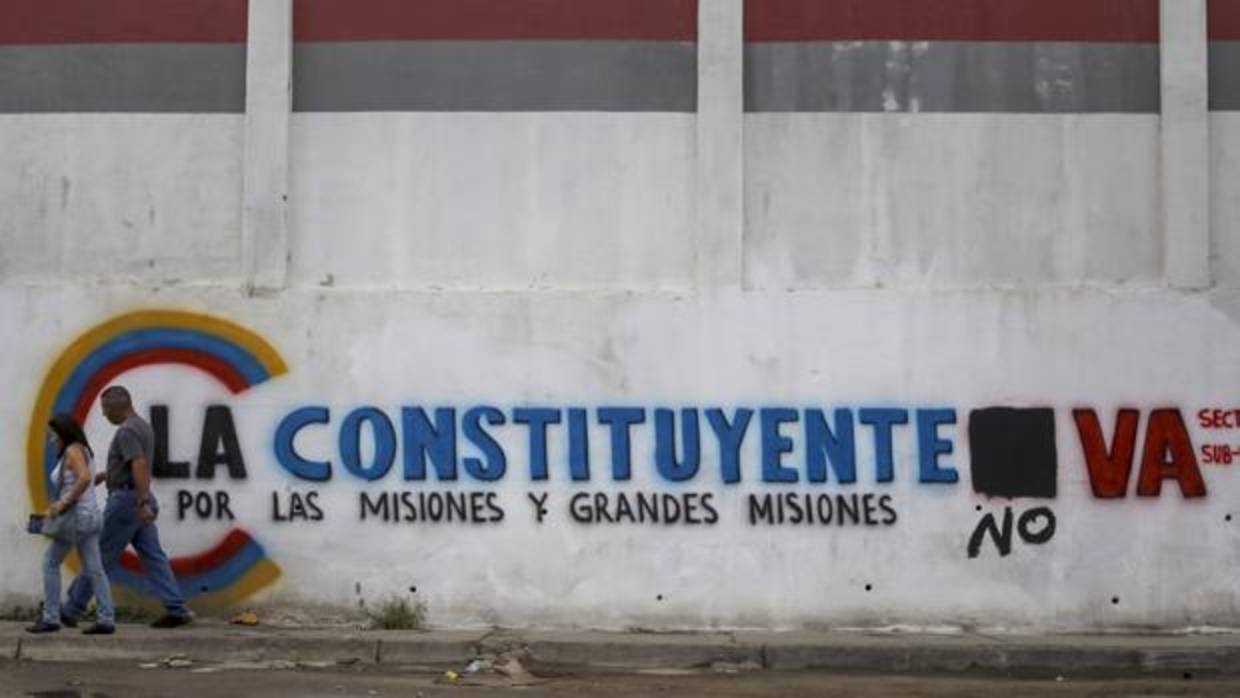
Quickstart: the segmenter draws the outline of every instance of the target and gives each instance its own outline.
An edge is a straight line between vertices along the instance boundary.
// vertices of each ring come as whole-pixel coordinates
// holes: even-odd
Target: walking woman
[[[109,583],[102,564],[99,545],[102,516],[95,496],[93,454],[82,428],[72,416],[58,413],[49,423],[53,447],[57,449],[59,463],[51,475],[55,498],[47,512],[47,522],[60,518],[43,562],[44,605],[41,620],[26,629],[33,634],[59,631],[62,619],[60,602],[61,586],[60,567],[70,550],[76,548],[96,599],[96,624],[84,630],[84,634],[108,635],[114,633],[114,610],[111,599]]]

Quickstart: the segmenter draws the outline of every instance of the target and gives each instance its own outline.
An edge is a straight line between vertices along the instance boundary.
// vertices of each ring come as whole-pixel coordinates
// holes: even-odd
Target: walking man
[[[155,521],[159,506],[150,488],[154,446],[154,433],[150,424],[135,413],[129,392],[123,386],[111,386],[101,394],[102,412],[109,422],[118,427],[108,451],[106,472],[97,474],[95,484],[106,481],[108,492],[100,541],[101,558],[109,577],[113,580],[123,549],[132,544],[141,561],[150,591],[160,598],[167,611],[151,625],[157,628],[173,628],[192,622],[192,614],[186,606],[166,555],[160,543]],[[80,574],[70,586],[66,603],[62,605],[61,624],[73,627],[84,612],[92,594],[89,579]]]

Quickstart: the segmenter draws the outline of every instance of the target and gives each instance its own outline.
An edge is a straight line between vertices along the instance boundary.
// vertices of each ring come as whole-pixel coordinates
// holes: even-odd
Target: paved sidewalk
[[[129,660],[148,663],[182,655],[197,664],[276,661],[314,665],[347,663],[459,667],[476,657],[515,653],[533,666],[614,669],[692,668],[723,664],[774,670],[816,669],[892,673],[997,671],[1015,673],[1191,673],[1240,675],[1240,634],[1132,635],[1058,635],[1040,636],[957,634],[929,635],[883,632],[808,632],[626,633],[583,631],[381,631],[233,626],[209,620],[184,628],[157,631],[141,625],[121,625],[113,637],[88,637],[70,629],[40,637],[24,633],[22,623],[0,622],[0,657],[37,661]]]

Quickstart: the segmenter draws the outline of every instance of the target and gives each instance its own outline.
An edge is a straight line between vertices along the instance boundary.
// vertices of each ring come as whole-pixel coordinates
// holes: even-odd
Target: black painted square
[[[971,472],[974,491],[986,495],[1011,498],[1021,497],[1054,498],[1057,493],[1057,459],[1054,412],[1051,408],[989,407],[971,411],[968,432],[971,457]]]

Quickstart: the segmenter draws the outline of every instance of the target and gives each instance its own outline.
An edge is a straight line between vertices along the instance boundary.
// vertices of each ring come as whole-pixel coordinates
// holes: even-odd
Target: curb
[[[731,633],[675,634],[643,633],[555,632],[534,631],[515,634],[509,650],[523,651],[533,664],[555,667],[591,667],[601,669],[652,669],[708,667],[715,663],[750,664],[756,667],[764,667],[763,648],[760,644],[740,644]]]
[[[965,673],[972,672],[1086,674],[1132,673],[1201,673],[1240,674],[1240,648],[1202,648],[1174,651],[1161,649],[1095,648],[1085,651],[1052,647],[1027,646],[1007,648],[971,647],[949,648],[915,647],[903,648],[876,648],[803,646],[795,647],[767,648],[767,668],[778,670],[828,670],[897,673]]]
[[[73,631],[19,638],[13,652],[4,654],[21,660],[65,662],[84,661],[153,661],[173,656],[185,656],[199,661],[218,662],[286,660],[295,661],[331,661],[374,662],[378,640],[346,635],[332,638],[321,637],[253,635],[249,636],[177,632],[161,636],[127,633],[128,628],[120,625],[117,635],[106,638],[82,636]]]
[[[1036,636],[926,635],[850,632],[796,633],[627,633],[576,631],[394,631],[251,629],[205,624],[169,631],[156,631],[140,626],[120,626],[118,635],[104,638],[83,636],[71,631],[39,636],[26,635],[18,623],[0,623],[0,658],[35,661],[156,661],[180,655],[200,664],[239,662],[274,662],[444,667],[458,667],[478,656],[516,653],[536,667],[573,667],[603,670],[690,669],[723,665],[756,669],[899,673],[963,673],[978,672],[1080,674],[1240,674],[1240,635],[1164,636]]]

